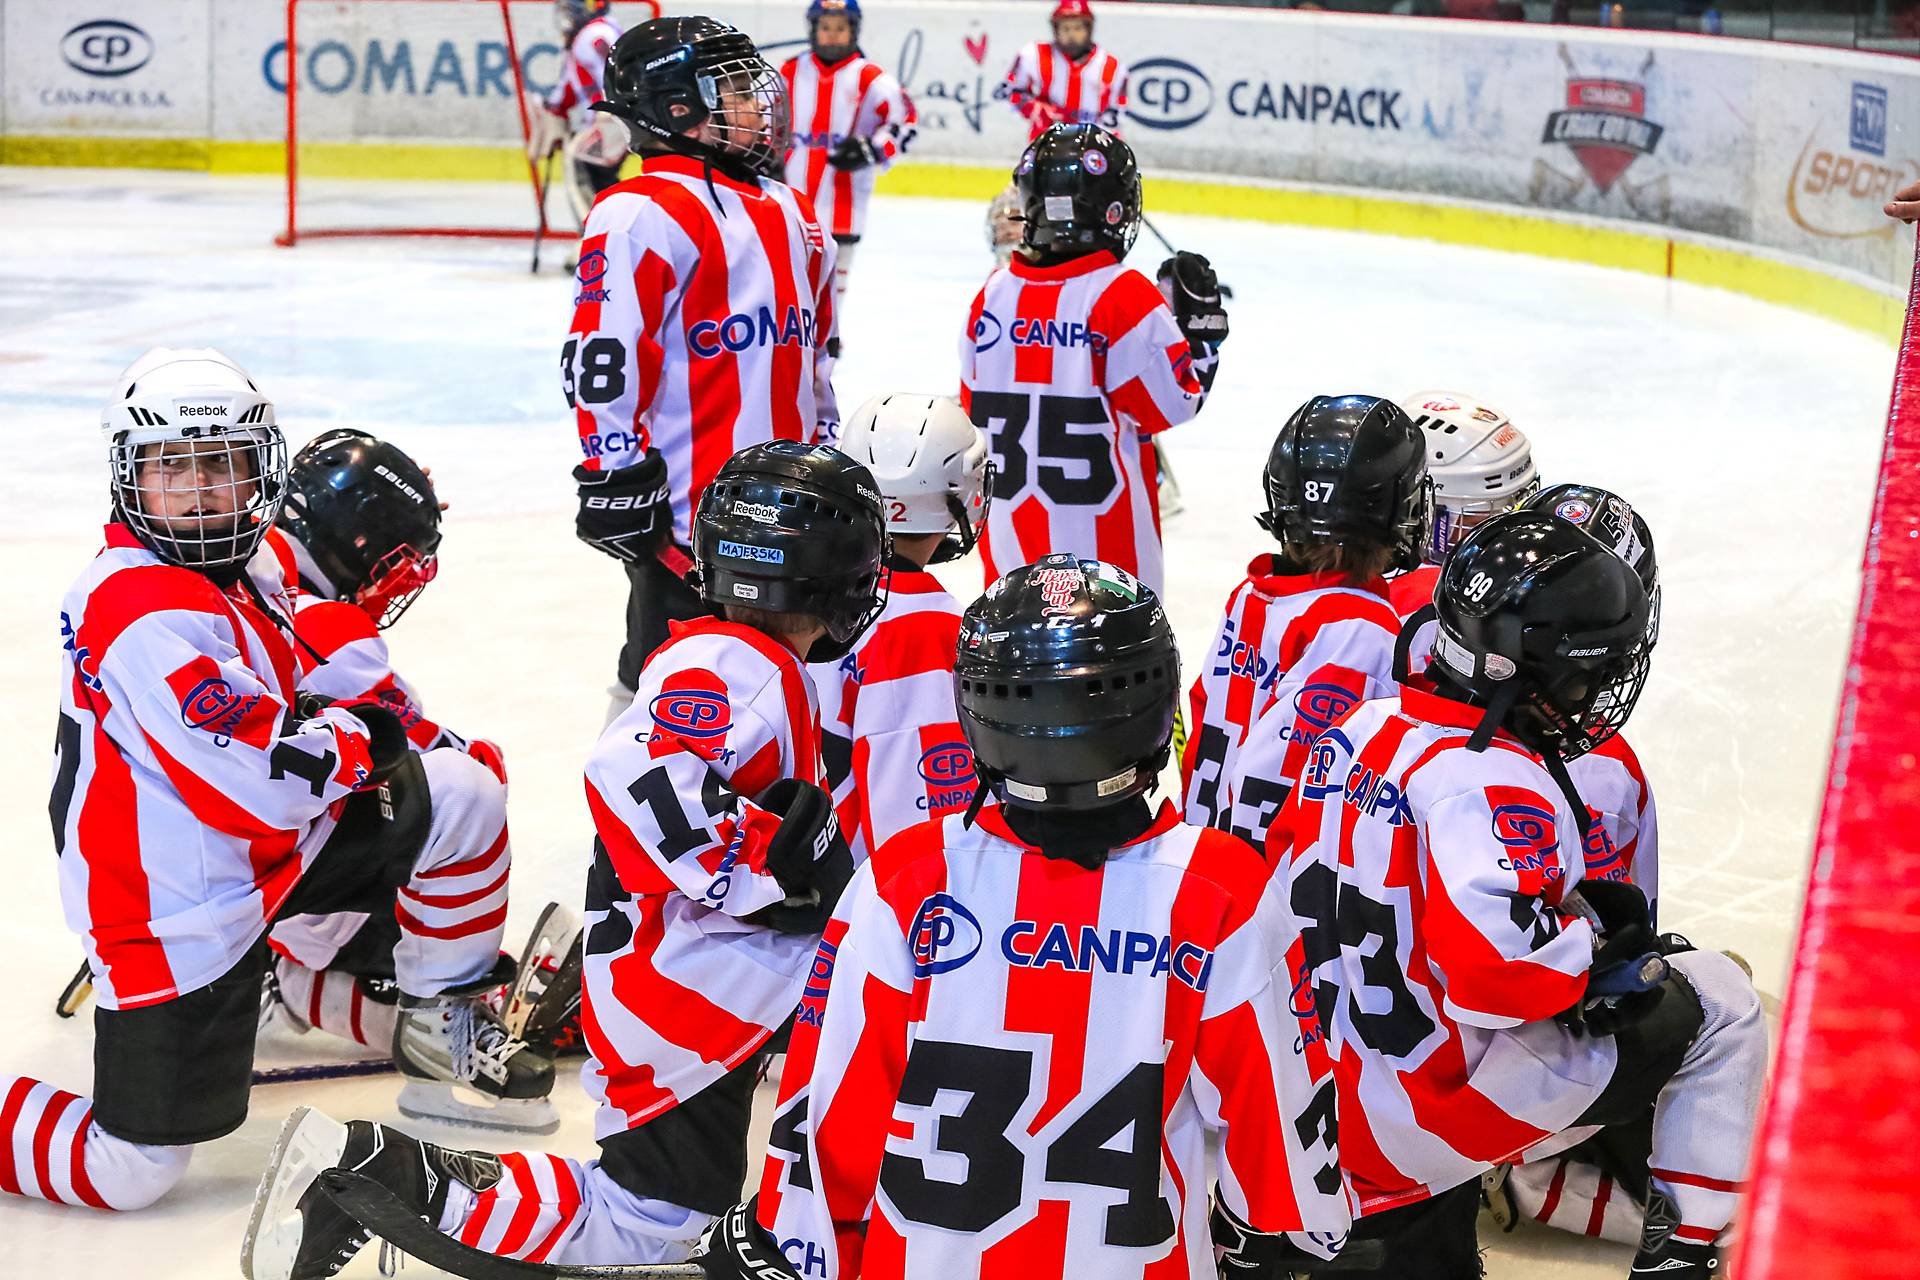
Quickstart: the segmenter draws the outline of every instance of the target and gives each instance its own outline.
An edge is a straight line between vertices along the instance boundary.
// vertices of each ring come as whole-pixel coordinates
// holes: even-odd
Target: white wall
[[[1339,185],[1488,201],[1648,223],[1740,240],[1904,285],[1912,260],[1912,233],[1897,233],[1877,211],[1892,188],[1920,174],[1920,64],[1907,59],[1739,40],[1520,25],[1126,3],[1101,6],[1099,37],[1132,65],[1133,100],[1124,129],[1148,169]],[[0,124],[8,134],[273,140],[282,136],[285,12],[274,0],[3,0]],[[515,135],[501,26],[491,5],[410,0],[303,0],[301,30],[306,136],[315,140],[436,138],[504,142]],[[923,115],[917,156],[1011,166],[1026,130],[1004,101],[999,83],[1019,44],[1046,31],[1042,5],[951,0],[869,0],[865,48],[904,78]],[[802,4],[719,3],[711,10],[765,40],[776,55],[800,44]],[[528,80],[544,86],[558,65],[548,3],[513,4]]]

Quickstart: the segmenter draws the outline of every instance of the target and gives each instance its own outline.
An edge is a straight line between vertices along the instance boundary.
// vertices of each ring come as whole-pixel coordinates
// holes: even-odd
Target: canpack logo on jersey
[[[1590,825],[1582,843],[1585,878],[1625,881],[1629,876],[1623,858],[1604,825],[1602,815],[1589,806]]]
[[[1560,862],[1555,814],[1537,803],[1513,802],[1495,806],[1490,816],[1493,836],[1510,851],[1500,862],[1501,869],[1514,871],[1518,875],[1521,893],[1537,897],[1564,877],[1564,869]]]
[[[225,679],[215,677],[200,680],[181,701],[182,720],[188,727],[203,730],[212,735],[217,746],[224,748],[230,745],[233,737],[264,695],[239,695]]]
[[[1165,130],[1183,129],[1198,123],[1207,116],[1214,102],[1214,90],[1208,77],[1197,67],[1178,59],[1161,57],[1133,63],[1128,69],[1129,101],[1125,109],[1129,119],[1145,128]]]
[[[812,309],[789,304],[778,317],[771,307],[762,306],[753,313],[734,313],[719,321],[705,320],[696,323],[688,329],[688,343],[695,355],[711,359],[725,353],[737,354],[754,347],[789,346],[811,348],[816,346],[816,318]]]
[[[606,302],[609,298],[609,291],[600,286],[607,272],[607,256],[603,250],[595,249],[582,254],[576,268],[576,277],[580,287],[575,297],[575,304]]]
[[[1204,992],[1210,977],[1213,952],[1189,941],[1176,942],[1168,935],[1118,929],[1102,930],[1088,924],[1072,929],[1060,921],[1044,928],[1036,921],[1014,920],[1001,936],[1001,952],[1009,964],[1023,968],[1057,968],[1070,972],[1088,973],[1097,971],[1126,976],[1143,973],[1152,978],[1168,974],[1195,991]]]
[[[692,689],[680,689],[660,693],[650,702],[650,711],[655,724],[676,734],[701,739],[717,738],[726,734],[731,727],[730,705],[724,692]]]
[[[985,352],[995,347],[1004,335],[1004,323],[991,312],[984,309],[973,325],[972,336],[977,352]]]
[[[61,41],[62,56],[69,67],[90,76],[112,78],[128,75],[144,67],[154,57],[155,43],[148,34],[132,23],[113,19],[100,19],[79,24],[68,31]]]
[[[983,934],[977,917],[953,896],[940,892],[925,899],[914,916],[908,935],[915,977],[923,978],[955,970],[972,960],[982,948]]]
[[[796,1022],[800,1025],[820,1026],[824,1017],[825,1004],[837,958],[837,944],[824,936],[812,961],[796,1014]]]
[[[1825,239],[1893,238],[1897,224],[1883,215],[1882,206],[1901,187],[1920,177],[1920,159],[1888,155],[1888,90],[1880,85],[1852,82],[1850,107],[1843,121],[1837,111],[1818,121],[1810,131],[1788,178],[1784,198],[1787,215],[1803,232]]]
[[[974,758],[970,749],[962,742],[948,742],[926,749],[918,763],[919,775],[928,786],[927,794],[915,798],[915,807],[925,813],[961,807],[971,800],[977,785]]]

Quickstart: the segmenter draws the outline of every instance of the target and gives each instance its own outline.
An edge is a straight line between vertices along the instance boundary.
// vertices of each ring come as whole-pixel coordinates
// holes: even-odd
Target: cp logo
[[[1322,683],[1304,686],[1295,699],[1296,711],[1301,721],[1318,731],[1329,727],[1355,705],[1357,700],[1351,691],[1338,685]]]
[[[949,894],[933,894],[923,901],[912,923],[908,937],[916,977],[925,977],[957,969],[971,960],[981,949],[982,934],[977,918],[962,904]]]
[[[650,704],[652,719],[661,727],[695,738],[710,738],[722,736],[730,729],[730,706],[724,694],[695,690],[677,690],[663,693],[655,697]]]
[[[972,753],[963,743],[942,743],[926,751],[920,759],[918,769],[922,779],[937,786],[950,787],[974,781],[974,765]]]
[[[604,251],[595,249],[581,255],[576,269],[577,279],[582,285],[591,285],[603,279],[607,271],[607,257]]]
[[[983,310],[973,327],[972,336],[977,352],[984,352],[990,350],[1000,341],[1004,331],[1002,322],[991,312]]]

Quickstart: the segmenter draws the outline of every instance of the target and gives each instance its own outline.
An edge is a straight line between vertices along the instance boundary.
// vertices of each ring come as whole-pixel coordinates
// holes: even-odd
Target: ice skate
[[[526,1043],[531,1050],[552,1059],[584,1051],[579,1022],[583,927],[576,913],[559,903],[549,903],[541,914],[521,956],[514,985],[508,991],[501,1010],[501,1021],[508,1033]]]
[[[402,1114],[414,1118],[540,1133],[554,1132],[560,1120],[548,1098],[554,1082],[553,1062],[510,1034],[485,1002],[486,993],[499,985],[499,977],[493,975],[430,998],[403,996],[392,1043],[393,1061],[406,1080],[397,1103]]]
[[[331,1168],[345,1168],[377,1180],[428,1221],[437,1224],[454,1180],[483,1191],[500,1180],[500,1164],[491,1153],[451,1151],[368,1121],[338,1122],[310,1107],[300,1107],[288,1117],[277,1140],[258,1190],[243,1245],[241,1267],[246,1280],[327,1280],[348,1263],[368,1241],[370,1235],[313,1187],[319,1173]]]

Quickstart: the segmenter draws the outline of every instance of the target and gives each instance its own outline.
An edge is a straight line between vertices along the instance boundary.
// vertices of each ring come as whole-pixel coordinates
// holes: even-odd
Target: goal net
[[[444,236],[518,239],[573,233],[567,214],[558,211],[549,227],[542,174],[525,153],[532,121],[528,92],[544,93],[562,71],[563,51],[550,0],[285,0],[285,225],[275,239],[283,246],[326,236]]]

